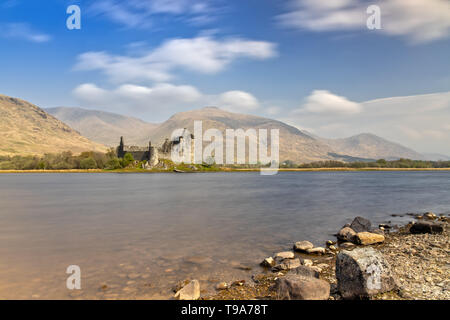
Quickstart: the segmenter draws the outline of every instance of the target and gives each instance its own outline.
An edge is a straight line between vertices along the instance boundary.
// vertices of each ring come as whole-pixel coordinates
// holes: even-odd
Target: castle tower
[[[120,143],[117,150],[117,156],[118,158],[122,158],[124,155],[124,145],[123,136],[121,136],[120,139]]]

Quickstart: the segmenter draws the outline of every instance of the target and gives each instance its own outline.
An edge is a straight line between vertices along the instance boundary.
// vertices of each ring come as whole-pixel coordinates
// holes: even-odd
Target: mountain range
[[[177,113],[161,124],[148,123],[138,119],[107,112],[73,108],[60,107],[45,110],[69,125],[91,140],[113,147],[117,146],[120,136],[124,136],[125,144],[146,145],[150,139],[153,144],[160,145],[176,128],[186,128],[193,132],[193,122],[200,119],[203,124],[203,130],[215,128],[223,132],[227,129],[245,129],[252,128],[256,129],[263,128],[267,129],[276,128],[280,129],[280,160],[291,160],[295,162],[307,162],[325,160],[338,160],[347,161],[367,159],[382,159],[390,160],[402,158],[417,159],[429,158],[411,149],[369,133],[365,133],[343,139],[328,139],[322,138],[279,121],[256,116],[229,112],[215,107],[208,107],[191,111]]]
[[[164,122],[158,124],[146,122],[136,118],[103,111],[63,107],[43,109],[21,99],[0,95],[0,130],[2,141],[0,145],[0,155],[59,153],[68,150],[77,153],[91,150],[104,152],[110,147],[118,146],[120,137],[123,136],[127,145],[146,146],[150,140],[153,145],[161,145],[172,133],[175,129],[186,128],[194,133],[194,121],[202,121],[203,131],[214,128],[224,133],[226,129],[280,129],[280,161],[290,160],[297,163],[327,160],[335,160],[348,161],[382,159],[392,160],[400,158],[442,160],[446,160],[450,157],[437,154],[423,155],[411,149],[369,133],[361,134],[343,139],[325,139],[276,120],[250,115],[229,112],[215,107],[208,107],[196,110],[177,113]]]

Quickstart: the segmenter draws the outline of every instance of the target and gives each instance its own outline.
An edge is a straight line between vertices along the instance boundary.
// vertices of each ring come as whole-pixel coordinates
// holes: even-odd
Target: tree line
[[[124,158],[118,158],[114,150],[112,149],[105,153],[89,151],[76,155],[69,151],[56,154],[46,154],[42,156],[22,156],[18,155],[12,156],[0,156],[0,170],[56,170],[79,169],[107,169],[111,170],[125,168],[134,162],[133,156],[129,153],[125,154]]]

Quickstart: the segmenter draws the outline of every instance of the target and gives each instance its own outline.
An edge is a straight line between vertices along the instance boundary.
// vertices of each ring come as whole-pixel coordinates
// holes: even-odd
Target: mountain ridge
[[[58,153],[64,151],[71,151],[74,153],[80,153],[84,151],[99,151],[104,152],[108,149],[99,143],[93,142],[82,136],[80,133],[37,106],[27,101],[20,99],[0,94],[0,129],[2,140],[0,147],[0,155],[41,155],[47,153]]]
[[[110,131],[114,136],[108,136],[109,140],[96,140],[110,146],[117,146],[120,136],[124,136],[126,144],[146,145],[150,139],[154,145],[160,145],[168,138],[175,129],[186,128],[193,131],[193,121],[198,120],[203,120],[203,129],[216,128],[222,131],[227,128],[231,129],[264,128],[282,128],[280,135],[280,144],[282,148],[280,155],[280,160],[303,161],[338,160],[347,161],[351,159],[377,159],[384,158],[388,160],[403,158],[425,159],[423,155],[413,150],[370,133],[363,133],[343,139],[326,139],[276,120],[258,116],[230,112],[214,106],[209,106],[198,109],[176,113],[167,120],[159,124],[152,124],[136,118],[114,114],[108,112],[75,108],[81,112],[85,111],[90,114],[94,112],[98,117],[105,114],[118,116],[124,123],[121,130]],[[61,116],[62,112],[56,112],[53,108],[48,110],[65,122],[72,124],[78,130],[93,140],[102,138],[90,136],[89,125],[77,122],[75,118],[65,118]],[[144,125],[145,130],[140,130],[138,126],[126,122],[127,119],[133,119]],[[129,127],[133,128],[130,133]],[[62,107],[59,111],[66,108]]]

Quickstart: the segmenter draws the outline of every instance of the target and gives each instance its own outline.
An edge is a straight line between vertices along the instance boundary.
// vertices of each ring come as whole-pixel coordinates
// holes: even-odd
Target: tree
[[[129,164],[130,164],[135,161],[134,160],[133,155],[130,153],[126,153],[123,158],[122,163],[122,167],[124,167],[124,168],[129,166]]]
[[[89,157],[80,161],[80,168],[83,169],[93,169],[97,168],[97,164],[96,162],[93,158]]]

